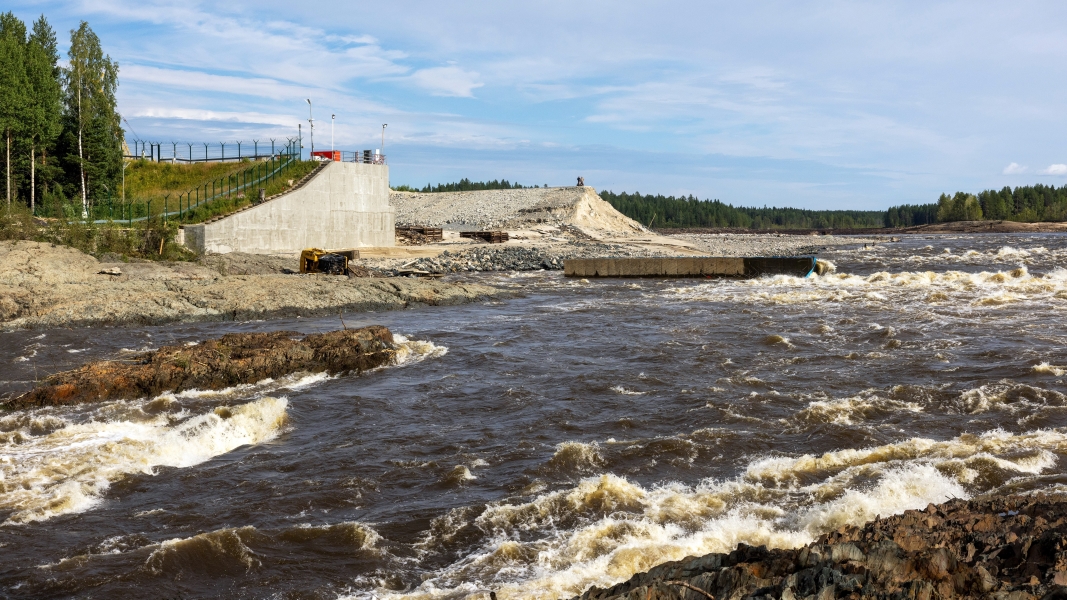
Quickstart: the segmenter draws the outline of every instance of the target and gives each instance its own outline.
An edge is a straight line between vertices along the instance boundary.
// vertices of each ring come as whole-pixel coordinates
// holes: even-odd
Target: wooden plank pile
[[[489,243],[502,243],[508,241],[508,233],[505,231],[464,231],[466,232],[460,232],[460,238],[470,238],[481,239]]]
[[[443,240],[443,233],[441,228],[436,228],[412,226],[398,226],[395,228],[397,235],[408,237],[415,237],[411,234],[416,234],[423,237],[420,241],[431,242]]]

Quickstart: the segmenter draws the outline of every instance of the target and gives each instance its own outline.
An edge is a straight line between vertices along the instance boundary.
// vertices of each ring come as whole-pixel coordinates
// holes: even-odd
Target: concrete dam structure
[[[184,226],[185,245],[198,253],[218,253],[241,252],[259,254],[295,253],[307,248],[333,249],[393,246],[395,242],[395,212],[389,203],[389,174],[387,165],[346,162],[328,162],[302,186],[253,206],[210,222]]]

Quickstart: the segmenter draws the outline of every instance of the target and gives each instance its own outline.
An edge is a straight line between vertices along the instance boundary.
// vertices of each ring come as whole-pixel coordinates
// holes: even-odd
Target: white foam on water
[[[29,428],[21,429],[21,439],[16,441],[0,440],[0,510],[12,511],[5,525],[46,520],[58,515],[85,511],[100,503],[102,493],[117,479],[135,473],[154,474],[156,467],[191,467],[245,445],[262,443],[276,437],[286,423],[287,399],[266,397],[245,404],[217,407],[211,411],[176,422],[176,415],[163,414],[136,420],[92,420],[81,423],[66,420],[61,414],[42,412],[47,418],[61,420],[61,426],[54,423],[43,433],[35,435]]]
[[[393,338],[397,346],[396,361],[396,365],[415,364],[429,358],[435,358],[446,355],[449,349],[446,346],[438,345],[428,341],[415,340],[411,340],[405,336],[398,334],[394,334]]]
[[[1049,364],[1048,362],[1043,362],[1031,368],[1034,373],[1045,374],[1057,376],[1062,376],[1067,375],[1067,367],[1054,366]]]
[[[183,538],[175,538],[146,547],[152,550],[145,561],[145,568],[154,575],[178,574],[183,571],[198,570],[210,573],[218,572],[251,571],[262,567],[262,560],[254,549],[261,546],[272,547],[324,542],[348,548],[353,551],[374,550],[381,537],[376,531],[365,524],[353,520],[332,524],[302,524],[284,530],[264,531],[251,526],[214,530]]]
[[[865,421],[870,417],[879,413],[908,412],[922,412],[923,408],[921,404],[883,398],[876,396],[868,397],[852,396],[852,397],[812,401],[796,415],[800,420],[845,425],[853,425],[857,421]]]
[[[1025,265],[1008,271],[987,271],[976,273],[957,271],[938,272],[926,271],[880,272],[865,276],[840,273],[816,277],[801,278],[783,275],[735,281],[719,281],[684,287],[666,287],[661,293],[675,299],[686,301],[753,303],[776,305],[836,303],[859,304],[871,307],[901,307],[912,301],[950,303],[985,309],[997,309],[1004,306],[1022,303],[1043,303],[1067,298],[1067,271],[1061,268],[1040,276],[1031,275]]]
[[[1003,380],[998,382],[984,385],[964,391],[953,401],[954,408],[965,414],[978,414],[996,410],[1005,410],[1011,413],[1022,413],[1035,414],[1045,407],[1067,407],[1067,395],[1060,391],[1031,386],[1009,380]],[[1037,373],[1044,372],[1040,364],[1032,368]]]
[[[334,377],[324,372],[316,373],[298,372],[275,379],[269,378],[250,384],[241,384],[232,387],[216,390],[210,390],[190,389],[179,392],[163,394],[159,397],[187,398],[192,399],[220,399],[246,397],[276,391],[280,389],[298,390],[306,388]]]
[[[599,444],[595,442],[587,443],[572,441],[567,441],[556,445],[555,452],[545,465],[549,468],[566,474],[587,473],[591,470],[604,466],[605,462]]]
[[[621,386],[614,386],[610,389],[618,394],[625,395],[643,395],[647,392],[641,392],[630,390],[625,388]]]
[[[559,598],[579,594],[591,585],[609,586],[663,562],[711,552],[729,552],[739,543],[794,548],[843,525],[859,525],[877,516],[894,514],[986,490],[970,487],[992,472],[1000,473],[999,480],[1038,475],[1056,467],[1058,454],[1067,453],[1067,431],[1042,430],[1021,434],[995,430],[979,435],[964,435],[945,441],[916,438],[869,448],[845,449],[820,455],[755,458],[739,476],[726,480],[706,480],[692,487],[678,483],[646,487],[613,474],[589,477],[571,488],[542,494],[527,503],[495,503],[479,514],[461,508],[442,518],[420,546],[432,549],[434,536],[447,536],[472,525],[488,536],[477,551],[427,576],[420,586],[406,594],[377,590],[380,596],[400,598],[468,598],[493,588],[501,600],[516,598]]]

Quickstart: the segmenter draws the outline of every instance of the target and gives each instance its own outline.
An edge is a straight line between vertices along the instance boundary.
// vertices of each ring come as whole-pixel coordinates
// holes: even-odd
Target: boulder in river
[[[306,335],[290,331],[263,333],[234,333],[200,343],[164,347],[125,359],[92,362],[77,369],[52,375],[34,389],[3,404],[8,410],[50,405],[63,405],[111,399],[131,399],[193,389],[216,390],[299,372],[338,374],[348,372],[359,372],[396,362],[396,347],[390,330],[381,326]]]
[[[1044,493],[987,498],[973,501],[956,500],[869,522],[861,527],[846,527],[830,533],[803,548],[786,550],[740,545],[730,554],[711,554],[663,564],[607,589],[591,588],[578,597],[582,600],[630,599],[635,600],[737,600],[743,598],[810,600],[877,598],[900,600],[931,600],[953,598],[988,598],[1000,600],[1067,599],[1067,496]]]

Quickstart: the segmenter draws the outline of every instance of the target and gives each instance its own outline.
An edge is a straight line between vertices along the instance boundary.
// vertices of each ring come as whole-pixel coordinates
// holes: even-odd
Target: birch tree
[[[71,46],[68,53],[69,65],[64,74],[66,87],[65,108],[66,114],[76,140],[76,160],[83,218],[88,217],[90,177],[107,174],[115,157],[121,162],[121,153],[109,152],[108,144],[121,145],[118,136],[121,130],[119,126],[115,95],[118,83],[118,65],[103,53],[99,39],[84,20],[77,29],[71,31]],[[91,154],[87,152],[87,135],[92,132],[95,151]]]

